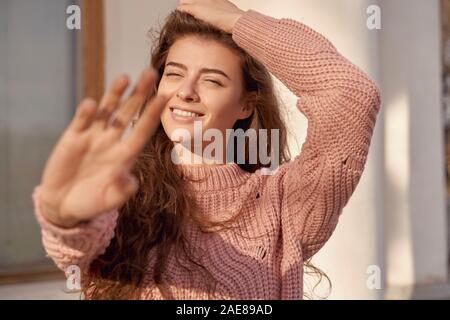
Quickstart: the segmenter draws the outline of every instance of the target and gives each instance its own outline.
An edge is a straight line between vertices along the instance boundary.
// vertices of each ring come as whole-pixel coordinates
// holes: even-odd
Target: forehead
[[[211,39],[204,39],[194,36],[187,36],[180,39],[176,40],[169,50],[167,62],[172,61],[186,65],[189,69],[214,68],[223,70],[231,73],[240,71],[240,58],[236,53],[219,42]]]

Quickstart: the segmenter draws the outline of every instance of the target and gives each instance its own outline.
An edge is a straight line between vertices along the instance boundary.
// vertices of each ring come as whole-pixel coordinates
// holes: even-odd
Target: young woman
[[[88,299],[303,299],[303,268],[330,237],[342,211],[356,187],[363,172],[380,104],[379,89],[367,75],[341,55],[327,39],[304,24],[290,19],[276,19],[252,10],[244,12],[226,0],[186,0],[179,2],[177,9],[167,19],[152,50],[151,69],[144,71],[130,97],[122,102],[122,96],[128,85],[127,76],[118,77],[98,105],[90,99],[84,100],[50,156],[40,184],[33,193],[36,216],[42,229],[43,243],[48,254],[62,270],[69,274],[76,265],[81,271],[82,291]],[[257,151],[268,151],[281,166],[274,172],[266,175],[263,168],[271,163],[229,162],[230,157],[224,155],[222,163],[208,161],[204,155],[209,144],[203,140],[199,148],[189,148],[176,132],[182,129],[195,140],[195,123],[200,123],[204,132],[211,128],[223,134],[223,145],[228,145],[226,131],[230,129],[278,131],[279,140],[267,139],[265,144],[257,144]],[[308,133],[300,155],[289,161],[286,145],[286,134],[270,73],[282,81],[298,97],[297,108],[308,118]],[[247,161],[254,150],[248,142],[234,147],[233,160],[244,154]],[[140,116],[125,140],[124,133],[135,114]],[[182,144],[182,154],[172,151]],[[191,162],[193,158],[200,159],[200,164]]]

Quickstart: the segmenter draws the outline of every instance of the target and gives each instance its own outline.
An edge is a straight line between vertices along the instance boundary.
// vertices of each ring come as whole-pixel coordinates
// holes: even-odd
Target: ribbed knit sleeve
[[[94,259],[105,251],[114,235],[114,230],[118,214],[118,210],[113,210],[105,213],[93,219],[86,223],[82,223],[72,228],[64,228],[57,226],[46,219],[41,213],[40,186],[36,186],[34,190],[32,196],[34,207],[34,213],[41,228],[42,242],[47,255],[52,259],[59,268],[65,272],[69,266],[74,265],[80,268],[82,273],[88,270],[89,265]]]
[[[366,74],[340,54],[329,40],[303,23],[290,19],[276,19],[249,9],[238,21],[233,30],[233,38],[237,44],[262,63],[298,97],[297,106],[308,120],[307,136],[300,153],[293,161],[283,165],[271,179],[276,182],[281,205],[280,209],[284,251],[283,255],[288,256],[290,248],[301,246],[304,260],[308,259],[318,251],[330,237],[336,226],[339,215],[357,186],[365,165],[374,128],[381,102],[379,88]],[[284,267],[287,271],[289,262],[285,259]]]

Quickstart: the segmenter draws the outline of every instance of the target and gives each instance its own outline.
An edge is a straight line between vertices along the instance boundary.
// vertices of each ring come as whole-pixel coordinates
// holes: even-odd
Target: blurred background
[[[335,232],[329,241],[313,259],[313,263],[327,273],[333,285],[329,299],[449,299],[450,233],[449,219],[450,179],[450,0],[233,0],[243,10],[252,9],[277,18],[291,18],[304,23],[326,36],[344,56],[361,68],[377,82],[382,92],[382,107],[375,130],[365,171],[356,190],[345,209]],[[147,32],[152,28],[157,30],[167,14],[175,8],[177,0],[0,0],[0,299],[78,299],[79,294],[67,292],[63,274],[44,253],[39,228],[34,218],[31,194],[40,179],[45,162],[54,144],[71,119],[81,98],[88,95],[98,99],[116,74],[126,72],[134,79],[149,63],[150,39]],[[295,107],[296,97],[276,80],[280,96],[286,106],[291,151],[296,156],[305,138],[307,125],[306,119]],[[68,21],[77,11],[67,10],[74,5],[80,8],[80,29],[68,28]],[[317,293],[327,289],[320,286]]]

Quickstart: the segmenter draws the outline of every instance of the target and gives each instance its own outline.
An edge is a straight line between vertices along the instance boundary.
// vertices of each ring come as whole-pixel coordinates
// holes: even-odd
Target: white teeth
[[[199,117],[200,115],[196,113],[185,111],[179,109],[173,108],[172,111],[174,113],[181,116],[188,117]]]

